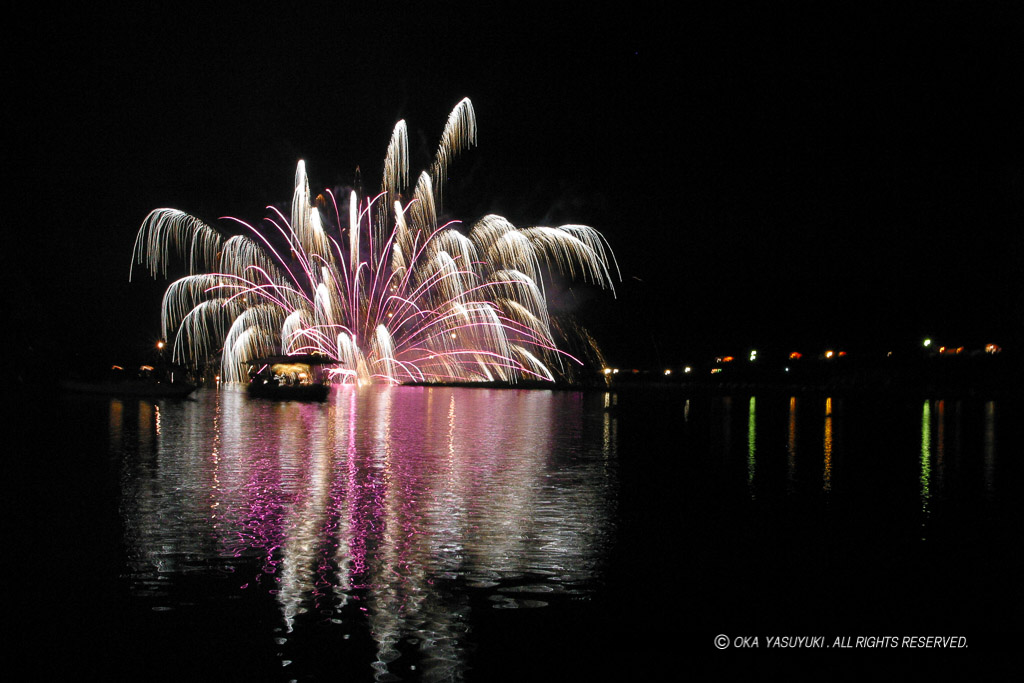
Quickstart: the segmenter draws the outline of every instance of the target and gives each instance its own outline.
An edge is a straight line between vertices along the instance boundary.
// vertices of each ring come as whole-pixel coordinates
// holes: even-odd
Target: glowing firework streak
[[[458,153],[476,143],[476,120],[471,102],[464,98],[451,113],[430,171],[421,173],[408,200],[409,182],[407,129],[404,120],[396,124],[386,153],[382,189],[376,196],[361,200],[353,191],[349,197],[346,228],[336,198],[328,191],[312,203],[304,162],[298,161],[289,219],[272,207],[265,232],[233,218],[248,234],[228,236],[195,217],[173,209],[152,210],[139,229],[132,262],[146,265],[151,275],[165,274],[172,255],[184,260],[191,273],[168,286],[162,305],[162,334],[173,342],[173,360],[196,367],[219,354],[223,381],[245,381],[248,361],[267,355],[321,353],[342,365],[329,375],[339,382],[405,382],[553,380],[564,359],[580,363],[556,346],[542,282],[547,268],[614,291],[612,269],[619,276],[612,252],[601,234],[586,225],[517,228],[501,216],[485,215],[465,235],[452,223],[439,226],[436,213],[449,164]],[[318,207],[330,208],[334,225],[327,224]]]

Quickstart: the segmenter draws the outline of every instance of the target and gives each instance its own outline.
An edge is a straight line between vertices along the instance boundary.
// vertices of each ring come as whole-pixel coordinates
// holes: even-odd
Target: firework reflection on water
[[[597,411],[584,412],[585,401],[601,401],[601,396],[564,392],[412,387],[336,387],[327,405],[253,401],[237,390],[201,391],[197,401],[170,404],[162,411],[160,436],[143,429],[135,446],[152,454],[126,458],[122,504],[134,595],[157,608],[175,599],[160,588],[192,571],[215,566],[232,573],[239,592],[272,594],[279,610],[278,640],[282,665],[301,671],[303,658],[295,653],[310,630],[330,629],[339,648],[346,639],[373,638],[374,661],[364,662],[380,675],[413,670],[428,678],[461,676],[472,610],[538,607],[587,599],[610,541],[616,489],[614,451]]]

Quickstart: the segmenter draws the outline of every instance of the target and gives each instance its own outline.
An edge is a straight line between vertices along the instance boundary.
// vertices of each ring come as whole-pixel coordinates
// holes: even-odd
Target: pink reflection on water
[[[584,424],[584,398],[569,392],[374,386],[335,386],[325,404],[278,403],[252,400],[239,391],[204,392],[186,409],[167,407],[161,413],[157,468],[142,468],[131,477],[132,495],[141,500],[132,523],[149,531],[136,535],[141,554],[158,562],[170,557],[210,557],[241,566],[236,586],[272,593],[280,606],[287,633],[309,617],[350,619],[353,608],[365,616],[378,647],[378,669],[384,670],[409,634],[430,623],[433,662],[458,662],[456,647],[467,613],[451,587],[455,583],[494,593],[501,606],[543,604],[532,593],[570,593],[594,578],[607,539],[614,485],[608,463],[608,434],[598,419]],[[112,414],[112,432],[120,421]]]

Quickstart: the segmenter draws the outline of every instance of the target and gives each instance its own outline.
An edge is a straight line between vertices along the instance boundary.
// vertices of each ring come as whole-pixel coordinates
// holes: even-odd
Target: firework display
[[[173,361],[196,368],[219,357],[221,379],[232,383],[247,380],[250,360],[274,354],[322,354],[338,362],[331,372],[336,382],[446,382],[555,380],[567,366],[581,362],[559,347],[557,329],[548,309],[543,276],[550,271],[614,291],[617,264],[603,236],[591,227],[579,225],[519,228],[498,215],[486,215],[464,234],[455,221],[439,225],[438,214],[443,183],[452,158],[476,143],[476,118],[471,102],[464,98],[450,114],[433,163],[410,188],[406,122],[397,122],[388,147],[380,193],[363,199],[353,190],[346,203],[327,190],[313,198],[303,162],[298,161],[290,218],[274,207],[260,229],[239,219],[226,219],[243,228],[243,234],[231,235],[183,212],[165,208],[152,211],[141,225],[133,251],[133,264],[144,264],[153,276],[165,275],[172,256],[183,260],[190,274],[169,284],[162,303],[162,335],[173,342]]]

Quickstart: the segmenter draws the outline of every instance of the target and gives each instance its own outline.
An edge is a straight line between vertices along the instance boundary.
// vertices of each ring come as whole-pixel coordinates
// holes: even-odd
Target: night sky
[[[1018,100],[1023,86],[1021,16],[1014,3],[891,3],[879,12],[857,3],[708,3],[705,10],[657,14],[634,2],[604,14],[587,5],[571,13],[517,2],[498,15],[494,3],[456,10],[436,2],[415,13],[334,4],[262,14],[242,9],[189,14],[179,9],[139,9],[131,14],[57,13],[27,23],[9,41],[10,167],[17,192],[6,201],[5,296],[6,337],[17,353],[71,355],[83,361],[128,362],[157,340],[163,282],[128,273],[135,234],[150,209],[173,206],[210,221],[225,215],[259,222],[269,204],[289,201],[296,162],[305,159],[313,190],[351,185],[357,165],[367,188],[378,188],[386,146],[396,120],[407,119],[414,173],[428,165],[450,109],[464,96],[474,101],[480,144],[455,162],[444,211],[468,225],[487,212],[500,213],[519,226],[583,223],[601,230],[616,253],[623,277],[617,296],[579,286],[553,291],[554,305],[587,323],[614,365],[655,368],[758,347],[816,352],[828,346],[869,351],[915,343],[927,335],[947,344],[1020,344],[1024,161]]]

